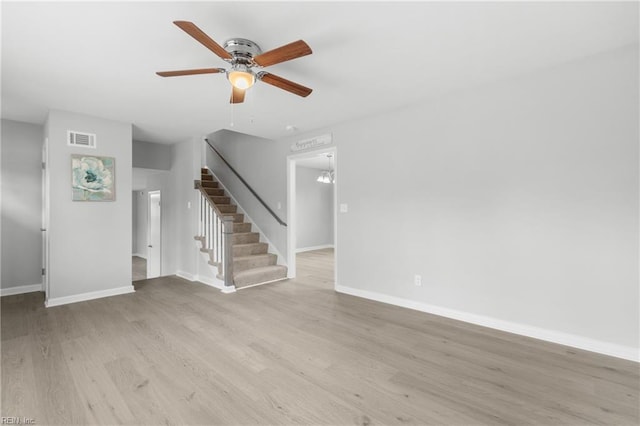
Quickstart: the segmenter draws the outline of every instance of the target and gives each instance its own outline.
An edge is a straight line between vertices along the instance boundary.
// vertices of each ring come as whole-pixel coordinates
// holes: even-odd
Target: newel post
[[[233,281],[233,216],[223,216],[222,218],[224,257],[223,255],[224,263],[224,287],[223,292],[231,292],[235,291],[235,287]]]

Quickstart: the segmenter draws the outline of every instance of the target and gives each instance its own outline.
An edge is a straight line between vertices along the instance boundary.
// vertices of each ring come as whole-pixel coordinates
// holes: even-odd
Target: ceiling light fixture
[[[334,170],[332,166],[332,159],[333,155],[329,153],[330,154],[326,154],[327,157],[329,161],[329,170],[324,170],[320,172],[320,174],[317,179],[317,182],[329,184],[331,184],[335,182],[335,174]]]
[[[233,86],[239,89],[245,90],[250,88],[255,82],[255,75],[251,69],[247,66],[242,64],[235,64],[232,69],[227,75],[230,82]]]
[[[320,175],[317,179],[317,182],[330,184],[334,182],[333,174],[331,171],[323,170],[325,171],[321,171]]]

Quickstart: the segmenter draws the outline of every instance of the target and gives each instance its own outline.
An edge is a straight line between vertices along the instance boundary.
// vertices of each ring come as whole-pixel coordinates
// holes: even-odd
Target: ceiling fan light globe
[[[231,71],[228,75],[228,79],[233,86],[239,89],[245,90],[251,87],[255,82],[255,77],[252,72],[238,71]]]

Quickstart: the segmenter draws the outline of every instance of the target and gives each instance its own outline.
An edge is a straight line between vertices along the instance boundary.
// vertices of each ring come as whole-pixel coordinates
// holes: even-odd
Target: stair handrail
[[[224,215],[211,199],[201,181],[196,180],[194,183],[194,188],[200,191],[200,200],[204,200],[209,207],[211,208],[215,215],[219,217],[221,222],[221,243],[222,247],[217,247],[219,251],[213,255],[221,260],[221,264],[218,264],[218,270],[220,271],[224,281],[224,286],[227,290],[235,288],[233,280],[233,245],[232,241],[233,229],[233,218],[228,215]],[[200,226],[202,227],[198,232],[204,234],[198,236],[204,237],[203,246],[208,250],[215,250],[216,243],[211,242],[213,247],[209,247],[209,241],[212,230],[205,231],[207,224],[210,228],[213,224],[204,222],[211,219],[209,218],[205,219],[206,214],[201,204],[199,214]]]
[[[219,216],[223,217],[223,214],[219,209],[215,203],[209,198],[210,196],[206,191],[205,187],[202,186],[201,181],[196,180],[194,183],[194,188],[200,190],[200,191],[205,197],[207,201]]]
[[[277,216],[277,215],[245,180],[222,155],[209,141],[207,138],[203,138],[207,144],[220,158],[247,188],[254,196],[265,208],[274,218],[279,224],[286,227],[287,225],[284,221]]]

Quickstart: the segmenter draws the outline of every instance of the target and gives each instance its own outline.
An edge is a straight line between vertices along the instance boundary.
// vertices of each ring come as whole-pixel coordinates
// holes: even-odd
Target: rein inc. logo
[[[36,423],[34,418],[15,416],[2,416],[0,419],[0,424],[7,425],[35,425]]]

